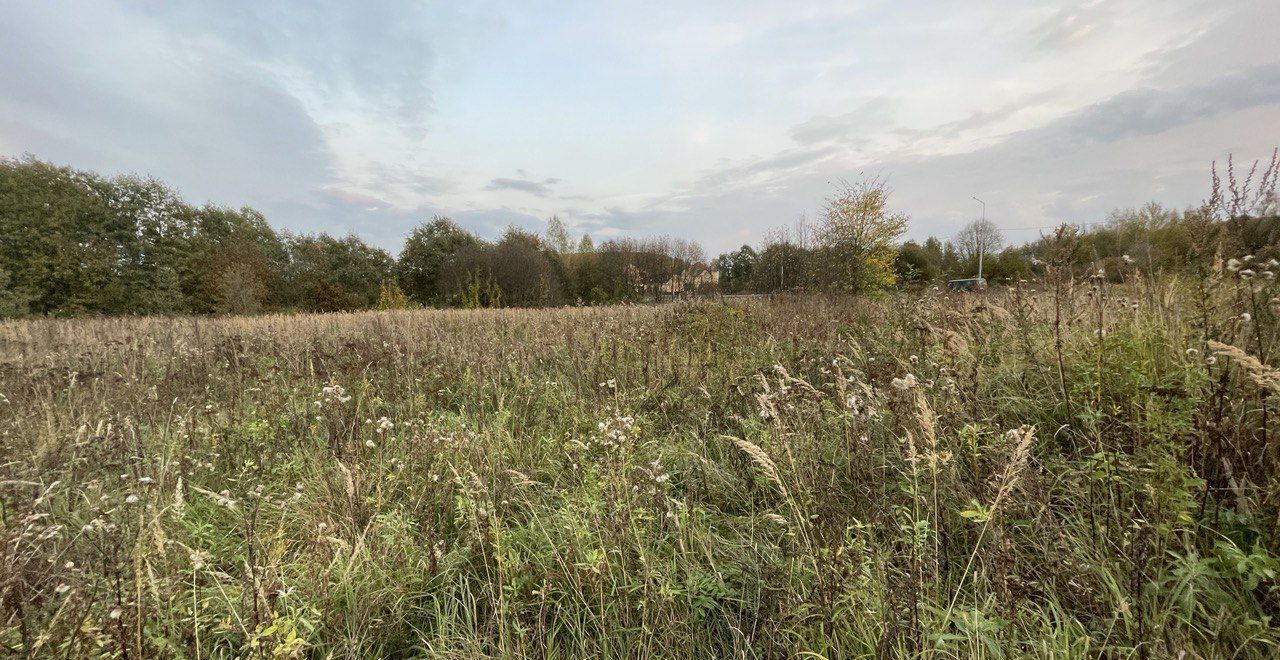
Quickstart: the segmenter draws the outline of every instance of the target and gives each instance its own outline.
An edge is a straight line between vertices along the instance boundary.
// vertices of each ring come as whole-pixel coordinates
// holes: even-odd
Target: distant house
[[[684,272],[675,275],[666,280],[659,289],[661,295],[672,296],[682,296],[713,293],[717,289],[719,280],[719,271],[705,264],[699,263],[692,266]]]

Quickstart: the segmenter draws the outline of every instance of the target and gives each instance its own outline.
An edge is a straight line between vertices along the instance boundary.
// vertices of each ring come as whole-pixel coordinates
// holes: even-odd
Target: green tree
[[[28,159],[0,161],[0,268],[8,272],[13,290],[27,292],[31,312],[38,314],[72,314],[80,312],[122,312],[114,307],[125,297],[115,283],[118,261],[118,246],[132,243],[128,229],[112,219],[111,210],[100,192],[107,183],[96,175]]]
[[[745,291],[750,287],[753,272],[758,256],[755,250],[747,245],[743,245],[738,250],[724,254],[717,261],[720,286],[725,293],[737,293]]]
[[[275,232],[260,213],[248,208],[237,210],[207,205],[195,211],[194,234],[177,269],[182,288],[192,311],[199,313],[225,312],[232,310],[242,314],[269,308],[287,308],[296,305],[296,294],[282,283],[289,258],[284,238]],[[253,283],[249,291],[258,298],[252,303],[246,302],[241,293],[233,292],[226,279]]]
[[[935,254],[928,246],[919,244],[913,241],[908,241],[898,249],[895,260],[895,271],[898,282],[905,284],[922,284],[935,281],[939,278],[941,254]],[[929,239],[937,246],[937,239]]]
[[[288,243],[290,262],[288,277],[290,288],[302,294],[301,308],[312,311],[346,311],[373,308],[379,298],[380,283],[392,277],[394,262],[386,251],[368,245],[354,235],[339,239],[322,234],[291,237]]]
[[[502,292],[502,299],[505,304],[513,306],[543,306],[560,304],[563,300],[564,269],[556,253],[544,247],[536,235],[511,226],[491,249],[488,271],[492,274]]]
[[[8,272],[0,268],[0,318],[12,318],[24,316],[30,313],[31,296],[28,292],[12,286]]]
[[[167,265],[160,265],[154,271],[153,278],[139,300],[139,311],[149,314],[172,314],[186,311],[186,299],[182,292],[180,277],[174,267]]]
[[[790,242],[774,242],[765,246],[758,254],[752,268],[749,290],[759,293],[771,293],[796,290],[804,285],[807,262],[811,259],[811,253]]]
[[[410,299],[424,305],[444,303],[444,293],[441,288],[441,276],[445,264],[461,252],[479,246],[481,241],[448,218],[436,216],[432,221],[416,227],[406,240],[396,265],[397,278]]]

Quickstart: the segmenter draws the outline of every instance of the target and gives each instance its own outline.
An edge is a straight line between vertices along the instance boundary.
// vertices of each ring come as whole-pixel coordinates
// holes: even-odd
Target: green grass
[[[545,310],[426,311],[227,318],[41,320],[0,323],[0,645],[19,657],[975,657],[1273,657],[1277,651],[1277,497],[1274,401],[1226,359],[1207,360],[1206,338],[1234,344],[1269,363],[1276,325],[1269,309],[1246,325],[1237,318],[1253,283],[1222,281],[1062,285],[1057,296],[1018,289],[978,295],[903,294],[877,300],[800,298],[744,303]]]

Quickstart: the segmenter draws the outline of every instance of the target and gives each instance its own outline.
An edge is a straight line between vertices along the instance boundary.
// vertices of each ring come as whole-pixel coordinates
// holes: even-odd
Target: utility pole
[[[986,205],[984,201],[974,196],[971,198],[981,204],[982,212],[981,216],[982,220],[980,227],[981,229],[977,234],[979,254],[978,273],[978,279],[983,280],[983,261],[985,245],[985,237],[982,232],[986,230],[986,226],[985,209]]]

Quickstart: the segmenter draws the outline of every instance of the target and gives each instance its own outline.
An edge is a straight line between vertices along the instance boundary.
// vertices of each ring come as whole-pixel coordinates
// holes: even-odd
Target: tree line
[[[1135,272],[1200,273],[1222,265],[1233,255],[1253,255],[1260,263],[1280,258],[1280,202],[1276,192],[1280,169],[1280,152],[1274,152],[1269,162],[1256,162],[1246,171],[1238,172],[1230,158],[1221,176],[1214,165],[1209,196],[1202,204],[1180,211],[1152,202],[1137,208],[1114,210],[1100,222],[1081,225],[1066,224],[1044,230],[1031,241],[1008,246],[999,230],[991,220],[974,219],[949,240],[930,237],[922,241],[912,240],[864,253],[862,260],[848,261],[849,254],[832,249],[832,245],[844,245],[851,215],[880,219],[870,224],[897,237],[906,223],[886,207],[887,190],[876,180],[842,188],[827,203],[820,221],[811,227],[806,219],[770,232],[758,247],[746,245],[716,258],[720,290],[725,293],[769,293],[854,288],[861,291],[889,286],[921,286],[977,276],[981,254],[983,276],[993,284],[1007,284],[1039,276],[1050,263],[1081,273],[1102,273],[1115,282]],[[862,275],[851,277],[850,268],[861,269]]]
[[[489,242],[446,218],[437,216],[413,229],[396,257],[355,237],[276,231],[257,210],[188,204],[173,189],[152,178],[101,175],[28,158],[0,160],[0,317],[33,315],[257,313],[279,311],[326,312],[418,306],[459,307],[541,306],[619,303],[699,294],[804,292],[865,293],[896,286],[918,286],[975,276],[980,253],[985,277],[996,284],[1032,277],[1049,261],[1100,269],[1117,279],[1134,270],[1208,269],[1226,251],[1271,256],[1280,239],[1275,190],[1277,165],[1274,155],[1268,168],[1237,177],[1232,164],[1222,179],[1214,172],[1211,196],[1202,206],[1180,212],[1154,204],[1116,212],[1092,227],[1064,227],[1023,245],[1006,245],[994,223],[975,219],[949,240],[900,241],[910,219],[890,206],[890,189],[878,178],[837,185],[817,221],[773,230],[758,247],[745,246],[709,260],[699,244],[678,238],[614,238],[596,245],[587,234],[573,241],[560,219],[552,217],[542,235],[513,227]]]
[[[0,316],[103,314],[194,314],[299,311],[327,312],[414,306],[490,307],[612,303],[710,291],[706,257],[698,244],[678,238],[612,239],[596,246],[587,234],[572,243],[560,220],[552,217],[544,236],[510,227],[496,241],[485,241],[446,218],[436,217],[411,231],[398,258],[355,237],[276,231],[258,211],[186,203],[173,189],[152,178],[101,175],[28,158],[0,160]]]

